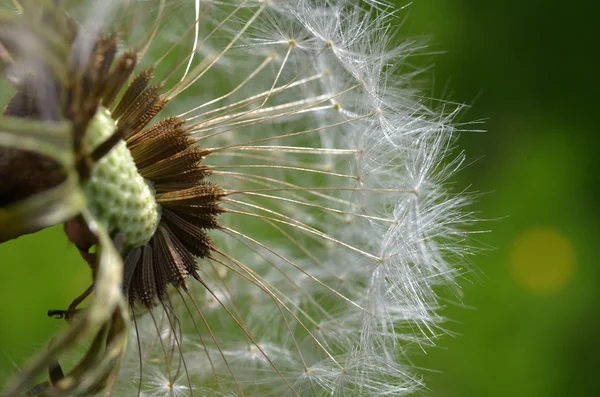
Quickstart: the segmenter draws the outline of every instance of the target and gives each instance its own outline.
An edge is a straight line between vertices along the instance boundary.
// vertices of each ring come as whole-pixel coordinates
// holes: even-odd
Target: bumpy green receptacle
[[[140,175],[137,169],[132,156],[124,141],[121,141],[105,156],[94,166],[90,179],[84,183],[83,187],[91,210],[104,224],[111,234],[116,233],[123,233],[125,246],[131,248],[141,246],[149,242],[160,222],[161,209],[155,199],[155,191],[151,184]],[[91,151],[103,142],[114,132],[116,125],[107,109],[100,108],[89,126],[84,139],[84,144],[88,151]]]

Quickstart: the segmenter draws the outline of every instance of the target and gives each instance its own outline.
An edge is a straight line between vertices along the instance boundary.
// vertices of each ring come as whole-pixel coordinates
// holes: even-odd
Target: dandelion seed
[[[393,10],[380,2],[329,1],[119,1],[72,3],[48,0],[41,7],[22,1],[18,15],[1,14],[0,57],[3,74],[17,88],[0,126],[7,128],[11,120],[35,119],[49,136],[51,126],[66,122],[72,147],[62,158],[57,148],[43,149],[42,137],[29,143],[12,132],[0,140],[0,161],[15,153],[15,162],[0,163],[0,176],[32,157],[28,179],[13,178],[11,188],[0,192],[7,220],[20,202],[76,182],[69,197],[83,197],[70,211],[47,210],[51,217],[29,215],[31,225],[8,232],[4,240],[56,223],[65,223],[65,231],[93,271],[93,286],[67,309],[50,312],[71,321],[66,335],[96,335],[83,359],[67,372],[57,362],[74,344],[66,337],[53,344],[9,392],[11,396],[23,390],[32,377],[49,366],[61,369],[33,391],[47,395],[87,394],[110,390],[117,395],[172,396],[384,396],[409,394],[423,385],[406,357],[414,345],[427,346],[440,332],[436,288],[453,284],[457,272],[450,260],[464,255],[462,226],[470,220],[462,210],[468,199],[448,193],[443,183],[461,165],[462,157],[446,160],[455,130],[450,123],[461,107],[433,109],[411,87],[405,60],[417,49],[412,43],[392,45],[389,26],[394,22]],[[127,329],[131,330],[127,350],[121,338]],[[89,295],[89,307],[81,312],[80,303]],[[116,247],[122,259],[110,254]]]

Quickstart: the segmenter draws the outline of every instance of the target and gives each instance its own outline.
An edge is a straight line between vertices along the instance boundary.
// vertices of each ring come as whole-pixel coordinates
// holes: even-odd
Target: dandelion
[[[21,374],[6,394],[10,397],[27,389],[36,375],[49,369],[49,380],[30,389],[30,395],[87,395],[110,390],[116,395],[171,396],[400,396],[416,391],[423,385],[406,356],[416,346],[427,346],[441,332],[437,289],[453,285],[458,270],[450,264],[464,255],[465,197],[451,194],[443,184],[462,163],[462,157],[447,159],[456,129],[450,124],[460,108],[444,102],[436,109],[411,86],[419,70],[410,70],[408,58],[420,49],[415,42],[393,42],[394,9],[382,3],[325,0],[221,1],[108,1],[72,2],[47,0],[40,4],[19,0],[0,14],[0,68],[15,90],[0,123],[0,175],[10,176],[10,186],[0,191],[1,241],[63,222],[68,239],[75,244],[92,270],[93,284],[65,310],[51,310],[51,315],[68,318],[68,328]],[[82,358],[67,366],[69,352],[86,337],[91,339]]]

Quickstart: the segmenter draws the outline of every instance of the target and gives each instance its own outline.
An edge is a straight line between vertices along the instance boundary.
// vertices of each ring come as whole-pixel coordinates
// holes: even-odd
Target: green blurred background
[[[431,33],[432,50],[447,51],[434,59],[437,93],[451,86],[453,100],[473,104],[465,115],[464,120],[486,119],[486,133],[464,133],[459,143],[474,163],[461,172],[458,183],[483,193],[474,208],[485,221],[477,227],[492,232],[475,237],[491,249],[475,257],[476,272],[464,286],[464,307],[448,307],[445,313],[453,322],[446,326],[458,336],[440,341],[442,348],[430,350],[426,356],[417,358],[416,365],[440,371],[425,375],[431,396],[599,396],[600,350],[600,271],[593,246],[598,243],[600,175],[595,155],[600,139],[596,113],[599,102],[598,68],[598,14],[592,12],[593,1],[566,2],[535,0],[417,0],[411,8],[407,23],[416,33]]]
[[[432,58],[423,57],[424,64],[434,59],[435,90],[432,95],[472,105],[461,121],[484,120],[485,133],[465,132],[458,142],[473,162],[456,177],[457,186],[484,193],[473,207],[483,221],[476,228],[492,232],[474,235],[476,245],[487,249],[473,258],[472,274],[465,276],[463,304],[449,304],[443,313],[451,320],[445,327],[457,336],[446,336],[437,342],[440,346],[416,357],[414,365],[423,367],[429,396],[596,396],[600,368],[600,300],[600,268],[593,264],[592,244],[598,244],[599,175],[592,155],[600,141],[595,114],[599,94],[597,79],[598,23],[592,0],[568,3],[553,1],[417,0],[409,9],[403,32],[415,35],[428,35],[431,52],[446,51]],[[74,247],[68,245],[59,227],[0,246],[0,384],[29,356],[42,348],[63,323],[44,317],[48,308],[62,308],[87,287],[89,276]]]

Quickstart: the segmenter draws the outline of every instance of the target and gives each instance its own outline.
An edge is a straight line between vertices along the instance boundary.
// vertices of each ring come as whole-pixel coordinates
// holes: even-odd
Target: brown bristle
[[[176,238],[166,225],[160,228],[155,238],[155,248],[158,247],[158,258],[161,270],[165,275],[164,281],[166,286],[167,282],[177,286],[184,284],[189,275],[189,271],[184,260],[175,248],[174,240]]]
[[[172,244],[171,246],[173,250],[179,257],[188,274],[192,275],[194,278],[198,278],[197,273],[198,266],[196,260],[196,258],[177,237],[172,236],[171,240]]]
[[[201,206],[181,207],[173,207],[172,210],[180,217],[188,222],[204,229],[218,229],[221,227],[218,221],[218,216],[226,211],[223,207],[218,204],[214,203]]]
[[[212,244],[206,235],[202,235],[203,241],[187,239],[186,243],[180,241],[181,236],[186,237],[183,233],[175,233],[165,223],[158,228],[153,238],[152,243],[140,248],[132,250],[125,258],[123,291],[128,296],[130,304],[134,305],[137,300],[149,308],[165,297],[169,283],[177,287],[184,285],[190,274],[197,278],[197,266],[194,252],[189,250],[189,245],[201,244],[203,251],[196,250],[206,256]]]
[[[165,243],[163,237],[164,229],[161,225],[156,231],[152,240],[153,256],[154,262],[153,269],[155,286],[157,298],[160,299],[165,295],[169,281],[172,263],[169,259],[168,255],[165,254]]]
[[[193,146],[185,149],[185,150],[151,165],[139,170],[140,174],[145,178],[158,181],[167,179],[190,170],[194,168],[198,162],[202,160],[207,153],[208,152],[198,147]]]
[[[173,134],[182,135],[183,131],[182,127],[185,122],[175,117],[170,117],[160,121],[152,126],[133,134],[126,138],[128,146],[132,147],[147,140],[153,139],[158,136],[168,134]]]
[[[107,37],[101,37],[96,40],[92,53],[88,60],[81,80],[84,88],[85,95],[99,98],[103,90],[105,81],[115,56],[117,48],[117,40],[115,34]]]
[[[224,196],[223,190],[212,184],[206,182],[192,188],[184,190],[157,194],[156,199],[157,203],[167,206],[174,206],[178,207],[183,206],[200,205],[212,203],[217,201]]]
[[[137,267],[141,257],[142,249],[136,248],[129,251],[126,256],[124,260],[123,281],[123,289],[124,293],[128,296],[130,301],[137,299],[138,297],[130,292],[131,286],[132,281]]]
[[[196,224],[200,227],[208,229],[214,229],[220,227],[216,220],[217,216],[227,211],[217,202],[211,203],[200,205],[178,206],[170,206],[169,208],[175,212],[178,215],[192,223]]]
[[[145,70],[136,76],[133,81],[129,85],[115,109],[112,111],[112,115],[113,119],[117,120],[134,104],[136,100],[146,89],[149,83],[153,77],[153,73],[149,70]]]
[[[146,89],[138,95],[138,96],[122,113],[118,118],[113,114],[114,119],[119,121],[120,124],[127,125],[129,129],[134,126],[139,120],[157,104],[160,98],[160,86],[153,86]]]
[[[83,60],[75,54],[71,58],[72,63],[71,67],[73,71],[70,83],[70,94],[69,107],[72,114],[77,113],[81,124],[86,127],[90,119],[94,116],[101,101],[101,96],[104,90],[108,76],[110,67],[112,65],[117,49],[117,39],[115,35],[105,37],[99,37],[95,42],[92,52],[87,60]]]
[[[211,172],[206,166],[197,165],[190,170],[172,177],[162,182],[155,182],[155,190],[160,193],[176,190],[182,190],[190,188],[203,182],[206,177],[210,176]]]
[[[208,256],[212,248],[212,242],[202,226],[196,224],[188,221],[174,212],[164,207],[162,217],[172,230],[173,232],[192,254],[201,258]]]
[[[149,109],[142,115],[136,121],[131,128],[131,132],[130,135],[134,135],[143,129],[159,112],[163,110],[166,105],[168,104],[168,100],[161,98]]]
[[[134,279],[139,287],[140,300],[147,306],[150,307],[154,305],[157,294],[156,284],[154,274],[154,263],[152,246],[148,244],[143,247],[142,267],[138,266],[138,271],[134,276],[137,280]]]
[[[99,62],[97,67],[99,78],[104,81],[109,75],[110,69],[114,61],[116,54],[117,50],[117,46],[118,40],[116,35],[114,34],[102,39],[102,45],[96,56],[96,62]]]
[[[71,121],[73,130],[73,137],[74,141],[73,146],[77,153],[81,153],[83,137],[84,137],[88,126],[95,114],[99,103],[99,99],[91,96],[86,96],[85,88],[82,76],[78,75],[73,78],[71,82],[71,90],[70,88],[66,116]],[[85,179],[88,175],[80,175]],[[80,174],[83,172],[80,169]],[[86,173],[90,170],[85,170]]]
[[[144,168],[161,160],[172,156],[186,149],[189,145],[188,137],[169,134],[165,134],[154,139],[145,141],[140,144],[130,148],[133,157],[134,157],[137,168]]]
[[[117,64],[113,68],[106,80],[103,90],[100,94],[102,98],[102,105],[106,107],[111,107],[118,94],[133,72],[137,64],[137,53],[133,51],[128,51],[121,56]]]

